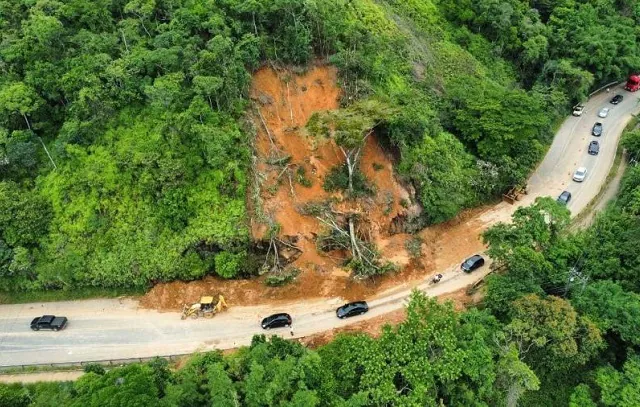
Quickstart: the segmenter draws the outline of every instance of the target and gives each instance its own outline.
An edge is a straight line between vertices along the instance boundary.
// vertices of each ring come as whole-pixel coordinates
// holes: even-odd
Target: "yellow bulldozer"
[[[185,304],[183,308],[181,319],[183,320],[188,318],[197,319],[198,317],[211,318],[217,313],[222,311],[225,308],[229,308],[223,296],[219,294],[218,301],[214,304],[214,296],[205,296],[201,297],[200,302],[189,305]]]

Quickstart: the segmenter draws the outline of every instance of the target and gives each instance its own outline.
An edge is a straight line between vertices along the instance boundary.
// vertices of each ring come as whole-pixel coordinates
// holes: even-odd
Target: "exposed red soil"
[[[482,209],[467,212],[450,222],[424,230],[418,235],[423,239],[422,256],[412,260],[404,246],[410,235],[388,233],[393,219],[407,210],[400,204],[410,196],[394,176],[392,157],[381,148],[374,134],[367,139],[359,168],[376,189],[375,196],[355,201],[346,199],[339,193],[328,193],[322,187],[325,176],[331,168],[344,162],[343,155],[331,140],[319,140],[306,132],[304,127],[313,113],[337,108],[340,91],[337,85],[335,67],[315,66],[302,75],[266,68],[260,69],[254,76],[251,94],[255,106],[253,116],[257,132],[255,143],[256,157],[254,169],[259,180],[259,190],[250,192],[248,198],[252,236],[255,240],[263,239],[269,227],[269,219],[280,226],[279,236],[294,236],[302,253],[291,265],[302,270],[294,282],[283,287],[267,287],[261,278],[249,280],[224,280],[210,275],[199,281],[162,283],[155,286],[140,300],[143,307],[164,310],[179,310],[184,303],[196,302],[201,295],[223,294],[230,304],[247,305],[295,301],[321,297],[341,297],[346,300],[369,298],[385,290],[401,285],[406,286],[422,280],[433,272],[458,261],[468,254],[470,246],[482,250],[477,234],[484,228],[477,220]],[[315,237],[323,227],[315,217],[303,215],[300,211],[302,204],[332,199],[336,209],[356,209],[365,215],[367,229],[383,258],[396,264],[397,272],[366,281],[356,281],[341,267],[344,259],[339,253],[326,254],[317,251]],[[305,178],[312,183],[305,187],[297,179],[297,168],[304,168]],[[286,165],[274,163],[274,159],[291,156]]]

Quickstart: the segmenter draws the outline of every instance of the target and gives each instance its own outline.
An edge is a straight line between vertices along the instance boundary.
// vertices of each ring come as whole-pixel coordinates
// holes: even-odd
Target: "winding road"
[[[488,263],[484,268],[470,274],[461,273],[457,264],[437,265],[444,278],[438,285],[432,285],[425,281],[413,285],[405,284],[368,299],[370,310],[367,314],[347,320],[338,320],[335,315],[335,308],[344,302],[339,298],[311,300],[298,303],[283,303],[278,305],[242,307],[234,306],[210,320],[205,319],[180,321],[179,314],[172,312],[163,313],[139,308],[137,301],[130,299],[117,299],[10,305],[0,305],[0,367],[44,363],[65,363],[111,359],[135,358],[188,353],[213,349],[227,349],[249,344],[254,334],[265,333],[259,326],[260,319],[274,312],[288,311],[293,317],[294,337],[301,337],[343,326],[387,313],[404,306],[412,289],[417,288],[432,296],[436,296],[457,291],[482,278],[489,270]],[[616,147],[621,133],[633,113],[639,112],[638,95],[624,91],[621,86],[608,93],[598,94],[587,103],[582,117],[568,117],[559,130],[545,158],[530,178],[528,195],[515,205],[500,203],[478,215],[475,220],[486,228],[499,221],[507,221],[518,206],[530,204],[537,196],[556,196],[566,188],[574,196],[568,207],[574,215],[580,212],[598,193],[614,160]],[[29,328],[30,319],[43,314],[66,315],[70,321],[68,327],[60,332],[32,332]],[[601,147],[599,156],[589,156],[586,151],[592,137],[589,133],[595,121],[603,121],[605,133],[599,139]],[[571,180],[572,173],[579,166],[588,167],[587,180],[579,184]],[[623,102],[615,106],[607,102],[616,92],[624,95]],[[611,107],[608,118],[598,119],[596,115],[600,107]],[[275,329],[269,333],[291,337],[288,329]]]

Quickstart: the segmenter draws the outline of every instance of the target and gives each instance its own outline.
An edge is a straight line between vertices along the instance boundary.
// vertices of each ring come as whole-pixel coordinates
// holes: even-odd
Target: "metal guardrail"
[[[623,81],[615,81],[602,86],[589,94],[589,98],[593,96],[595,94],[601,91],[606,88],[616,85],[622,82]]]
[[[0,365],[0,372],[15,370],[20,370],[25,371],[30,368],[46,367],[47,368],[62,368],[77,367],[81,368],[87,365],[96,364],[107,366],[119,366],[134,363],[140,363],[149,362],[157,358],[161,358],[170,361],[174,361],[180,358],[194,354],[195,353],[185,353],[183,354],[161,355],[150,357],[129,358],[115,359],[108,359],[88,361],[72,362],[37,363],[31,364],[5,365]]]

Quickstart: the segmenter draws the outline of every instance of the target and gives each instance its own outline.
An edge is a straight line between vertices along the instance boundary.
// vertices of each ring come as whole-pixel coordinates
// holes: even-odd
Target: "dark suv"
[[[564,205],[567,205],[571,199],[571,193],[567,191],[563,191],[557,199],[557,202]]]
[[[288,326],[291,326],[292,322],[292,319],[290,315],[286,313],[277,313],[279,314],[274,314],[263,319],[261,324],[262,328],[268,330],[272,328],[276,328]]]
[[[593,155],[598,155],[599,151],[599,145],[598,141],[594,141],[591,141],[588,147],[588,154]]]
[[[363,314],[369,310],[368,304],[364,301],[360,301],[356,302],[348,303],[340,307],[336,311],[336,316],[341,319]]]
[[[484,258],[482,256],[478,255],[474,255],[464,261],[461,265],[461,269],[466,272],[468,273],[473,271],[483,266],[485,262]]]
[[[623,99],[623,96],[619,94],[617,95],[615,95],[610,101],[610,103],[616,105],[620,103]]]
[[[592,135],[598,137],[602,135],[603,127],[602,123],[600,122],[596,122],[593,127],[592,130]]]
[[[37,331],[45,329],[56,331],[62,330],[66,326],[68,321],[66,317],[58,317],[51,315],[45,315],[40,317],[34,318],[31,322],[30,326],[32,330]]]

